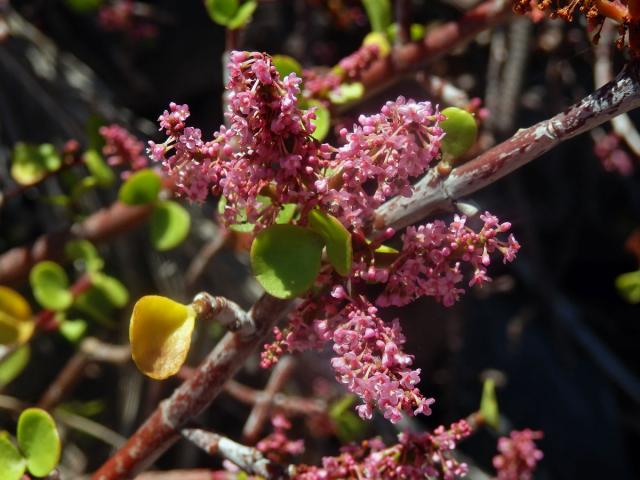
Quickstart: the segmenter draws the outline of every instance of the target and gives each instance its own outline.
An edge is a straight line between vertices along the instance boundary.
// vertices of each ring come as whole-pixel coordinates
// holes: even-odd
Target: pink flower
[[[526,429],[522,431],[512,431],[509,437],[501,437],[498,441],[498,448],[499,454],[493,458],[493,464],[497,471],[497,480],[529,480],[533,477],[533,473],[538,463],[543,457],[542,451],[537,448],[534,441],[543,438],[542,432]]]
[[[99,129],[99,133],[105,139],[105,144],[102,149],[102,152],[105,156],[109,165],[114,166],[126,166],[125,176],[131,171],[147,168],[148,160],[144,153],[144,143],[131,134],[124,128],[115,124],[107,126],[104,126]]]

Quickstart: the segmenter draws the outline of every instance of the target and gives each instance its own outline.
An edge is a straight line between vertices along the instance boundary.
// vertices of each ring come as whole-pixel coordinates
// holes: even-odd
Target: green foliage
[[[12,159],[11,174],[14,180],[21,185],[30,185],[36,183],[44,178],[47,174],[60,168],[62,164],[62,159],[52,144],[31,145],[24,143],[17,143],[14,148]]]
[[[390,0],[363,0],[363,4],[365,8],[371,27],[372,31],[377,32],[385,32],[387,28],[392,22],[392,6]]]
[[[374,45],[378,46],[379,53],[380,57],[386,57],[391,51],[391,45],[387,36],[385,33],[379,32],[371,32],[365,36],[363,41],[363,45]]]
[[[89,241],[80,239],[69,241],[65,246],[65,253],[68,259],[75,263],[79,261],[82,270],[89,272],[100,271],[104,266],[104,262],[94,245]]]
[[[77,12],[81,13],[90,12],[99,8],[102,4],[104,0],[65,0],[65,4],[71,9]]]
[[[329,410],[329,415],[334,424],[337,437],[344,443],[351,442],[363,437],[367,429],[367,424],[357,415],[353,413],[352,406],[357,398],[353,395],[345,395],[334,403]]]
[[[251,263],[254,274],[258,281],[267,292],[275,297],[284,299],[293,298],[303,293],[312,286],[319,272],[320,268],[323,245],[322,237],[309,229],[288,224],[276,224],[260,232],[253,241],[251,252]]]
[[[46,476],[55,468],[59,461],[61,448],[59,436],[56,427],[55,423],[50,415],[44,410],[37,408],[28,408],[22,412],[18,420],[17,433],[17,438],[19,447],[27,462],[27,468],[32,475],[40,477]]]
[[[161,178],[157,173],[150,169],[143,169],[131,175],[120,188],[118,197],[121,202],[131,205],[138,205],[151,203],[156,201],[162,186]]]
[[[152,245],[159,251],[165,251],[174,248],[183,242],[189,233],[190,225],[190,215],[181,205],[173,201],[162,201],[157,204],[151,217],[150,224],[150,236]]]
[[[116,177],[112,169],[104,160],[98,151],[94,149],[89,149],[84,153],[83,158],[85,164],[91,175],[91,177],[95,179],[95,185],[102,187],[110,187],[115,181]]]
[[[40,305],[45,308],[58,311],[67,309],[73,303],[73,297],[68,288],[69,284],[67,275],[62,267],[54,262],[50,261],[44,261],[36,264],[31,270],[29,279],[34,296]]]
[[[246,25],[250,20],[257,6],[257,1],[253,0],[248,1],[240,5],[238,0],[205,0],[205,5],[210,16],[213,21],[218,24],[226,27],[232,30],[240,28]]]
[[[296,59],[290,56],[286,55],[273,55],[272,58],[272,62],[279,74],[282,79],[291,73],[295,73],[300,78],[302,74],[302,67]]]
[[[120,308],[126,306],[129,300],[129,296],[127,288],[117,279],[101,272],[91,272],[90,276],[92,285],[96,289],[100,291],[113,307]]]
[[[495,389],[495,383],[493,379],[487,378],[484,383],[479,412],[486,424],[495,429],[498,427],[499,419],[499,411]]]
[[[332,103],[337,104],[343,104],[360,99],[364,94],[364,85],[360,82],[353,82],[349,83],[343,83],[336,89],[329,93],[329,98]]]
[[[88,329],[88,325],[86,321],[82,319],[62,319],[59,324],[59,333],[67,340],[71,343],[76,343],[80,341],[85,335]]]
[[[409,35],[411,41],[415,42],[419,41],[423,39],[425,34],[425,28],[422,24],[414,23],[410,25]],[[398,23],[392,23],[387,29],[387,33],[388,37],[392,42],[396,40],[399,33],[399,28],[400,28]]]
[[[311,229],[322,236],[325,242],[329,261],[336,271],[343,276],[347,276],[350,274],[352,261],[352,249],[351,236],[347,230],[337,218],[318,209],[313,209],[309,214],[308,218]]]
[[[316,128],[312,135],[317,141],[323,141],[329,132],[331,121],[330,111],[323,103],[316,100],[310,100],[307,104],[311,107],[316,107],[315,113],[316,115],[316,119],[312,121]]]
[[[449,107],[440,112],[448,118],[439,124],[446,134],[441,143],[443,153],[454,159],[459,157],[465,153],[475,142],[477,134],[477,124],[472,114],[465,110],[455,107]]]
[[[0,435],[0,477],[4,480],[20,480],[22,477],[26,469],[27,463],[26,461],[5,432]]]
[[[640,270],[627,273],[618,276],[614,282],[619,293],[628,303],[635,304],[640,303]]]
[[[31,352],[28,344],[19,348],[7,356],[0,364],[0,388],[2,388],[10,383],[21,374],[28,364]]]

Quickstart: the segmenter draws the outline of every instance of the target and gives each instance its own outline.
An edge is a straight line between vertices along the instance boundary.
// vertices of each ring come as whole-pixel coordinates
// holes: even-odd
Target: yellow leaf
[[[129,333],[133,359],[140,371],[151,378],[161,380],[175,374],[184,363],[190,346],[195,320],[195,313],[192,308],[161,296],[152,295],[143,297],[136,302],[131,319]]]
[[[0,286],[0,344],[7,345],[16,343],[21,345],[27,342],[32,335],[35,327],[35,323],[32,318],[32,311],[27,301],[16,291],[8,287]]]
[[[1,311],[9,315],[22,320],[29,319],[32,315],[31,309],[27,301],[16,291],[8,287],[0,286],[0,311]]]

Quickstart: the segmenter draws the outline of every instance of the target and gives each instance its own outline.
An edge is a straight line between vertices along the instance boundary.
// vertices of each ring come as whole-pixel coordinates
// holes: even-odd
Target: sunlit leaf
[[[81,262],[81,266],[83,270],[90,272],[101,270],[104,266],[104,262],[94,245],[90,241],[80,239],[78,240],[70,240],[65,246],[65,253],[68,259],[74,262]]]
[[[62,165],[62,160],[60,156],[53,145],[49,144],[33,145],[22,143],[17,143],[14,148],[12,158],[11,174],[15,181],[22,185],[30,185],[36,183],[41,180],[51,171],[57,170]]]
[[[245,25],[249,23],[259,3],[255,0],[249,0],[242,4],[237,10],[232,19],[228,23],[226,27],[232,30],[244,27]]]
[[[640,303],[640,270],[619,275],[614,282],[619,293],[628,303],[635,304]]]
[[[87,331],[88,327],[87,322],[82,319],[65,319],[60,322],[59,331],[61,335],[71,343],[76,343],[80,341],[85,335]]]
[[[28,344],[20,347],[16,350],[8,355],[5,359],[0,362],[0,388],[2,388],[10,383],[20,375],[20,374],[28,364],[30,357],[30,348]]]
[[[20,480],[22,477],[26,469],[27,463],[26,461],[7,435],[0,435],[0,477],[4,480]]]
[[[29,280],[35,297],[39,304],[48,309],[55,310],[64,310],[70,306],[73,301],[73,297],[71,293],[68,289],[69,282],[66,274],[63,268],[55,262],[49,261],[43,261],[35,265],[31,270]]]
[[[260,232],[254,240],[251,250],[251,263],[254,275],[265,290],[270,294],[279,298],[292,298],[308,290],[313,284],[319,272],[323,245],[322,237],[309,229],[288,224],[276,224]]]
[[[328,259],[336,271],[343,276],[348,276],[351,270],[352,258],[352,249],[351,236],[347,230],[338,219],[333,216],[318,209],[313,209],[309,214],[308,218],[310,228],[322,236],[326,245]]]
[[[279,74],[282,79],[291,73],[295,73],[300,78],[302,74],[302,67],[296,59],[287,55],[272,55],[272,62]]]
[[[8,287],[0,286],[0,311],[21,320],[29,319],[32,315],[32,311],[30,306],[24,297],[16,291]]]
[[[97,185],[101,187],[109,187],[115,182],[116,177],[110,166],[105,162],[100,153],[97,150],[91,149],[84,152],[83,159],[85,164],[91,175],[95,180]]]
[[[332,90],[329,94],[329,98],[332,103],[337,104],[344,104],[359,99],[363,96],[364,92],[364,85],[360,82],[354,82],[350,83],[342,83],[336,90]]]
[[[366,35],[363,41],[363,45],[377,45],[380,57],[386,57],[391,51],[391,44],[390,44],[386,34],[379,32],[371,32]]]
[[[322,103],[316,100],[310,100],[308,103],[310,107],[316,107],[315,113],[317,118],[311,121],[316,127],[312,135],[316,140],[321,141],[325,139],[330,129],[331,117],[329,109]]]
[[[220,25],[227,26],[233,17],[238,9],[238,0],[205,0],[205,5],[208,13],[212,20]]]
[[[152,295],[143,297],[135,304],[130,323],[129,334],[133,359],[140,371],[151,378],[158,379],[164,379],[176,373],[184,363],[190,347],[192,333],[194,327],[195,313],[192,308],[164,297]]]
[[[119,200],[124,203],[131,205],[147,204],[156,201],[161,189],[161,178],[157,173],[149,169],[143,169],[131,175],[121,187],[118,196]]]
[[[371,26],[372,31],[379,32],[385,32],[387,28],[391,23],[392,19],[391,0],[362,0],[364,6]]]
[[[183,242],[186,238],[189,232],[190,224],[190,215],[181,205],[173,201],[162,201],[156,205],[150,220],[150,232],[152,245],[159,251],[165,251],[174,248]]]
[[[290,222],[294,217],[297,210],[297,205],[292,203],[287,203],[282,206],[275,220],[279,224],[285,224]]]
[[[22,412],[18,420],[17,433],[17,438],[19,447],[27,461],[27,468],[31,474],[39,477],[43,477],[49,474],[57,465],[59,461],[61,447],[59,437],[54,420],[46,411],[38,408],[28,408]]]
[[[449,107],[440,112],[447,117],[444,121],[440,122],[440,127],[444,130],[445,134],[441,144],[442,151],[453,158],[457,158],[464,154],[475,142],[477,134],[477,124],[472,114],[463,109],[455,107]]]
[[[480,407],[480,413],[485,423],[495,429],[498,427],[499,419],[499,412],[495,389],[495,383],[493,379],[489,378],[484,381],[483,390]]]

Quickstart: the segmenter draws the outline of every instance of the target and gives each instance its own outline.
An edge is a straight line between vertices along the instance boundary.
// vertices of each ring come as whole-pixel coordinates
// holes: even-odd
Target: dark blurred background
[[[629,304],[615,291],[615,277],[638,268],[638,260],[624,244],[640,223],[640,159],[627,151],[633,169],[622,172],[606,170],[593,148],[612,129],[606,124],[593,135],[585,134],[568,142],[472,197],[479,206],[511,222],[522,249],[513,265],[492,265],[493,283],[482,289],[472,289],[455,308],[446,309],[427,298],[388,316],[400,315],[417,366],[423,369],[422,391],[437,399],[432,417],[414,419],[413,428],[433,427],[463,417],[477,408],[484,376],[498,378],[498,395],[504,427],[542,429],[544,458],[536,479],[640,479],[640,366],[640,307]],[[79,13],[60,0],[11,1],[12,11],[5,6],[5,19],[11,18],[11,32],[0,44],[0,188],[10,189],[9,153],[16,141],[62,143],[72,138],[86,143],[85,124],[92,114],[127,126],[142,139],[159,139],[154,121],[170,101],[190,104],[193,123],[210,135],[222,123],[224,29],[211,22],[200,0],[148,2],[148,21],[155,35],[142,38],[127,31],[105,31],[94,12]],[[594,51],[583,25],[515,18],[513,22],[496,28],[430,66],[426,74],[436,74],[483,101],[492,114],[483,125],[480,149],[558,112],[594,89]],[[229,248],[218,255],[196,285],[185,286],[184,275],[191,259],[216,233],[214,203],[190,207],[194,226],[186,243],[177,250],[159,254],[148,247],[143,227],[101,247],[109,271],[127,285],[133,298],[156,292],[184,301],[200,289],[227,296],[247,307],[259,293],[249,276],[246,254]],[[261,1],[250,27],[240,33],[237,47],[292,55],[307,67],[334,64],[357,48],[370,27],[357,1]],[[104,409],[97,419],[127,436],[177,382],[156,383],[143,379],[133,368],[101,367],[74,392],[74,400],[103,399]],[[57,231],[73,221],[61,209],[40,200],[62,189],[55,178],[9,202],[0,209],[0,252],[34,241],[41,233]],[[74,350],[55,336],[37,340],[29,372],[6,390],[24,401],[35,401]],[[412,21],[432,26],[456,17],[474,1],[412,1]],[[246,409],[224,394],[203,417],[203,422],[233,436],[245,421]],[[427,100],[430,96],[410,77],[345,113],[340,122],[350,124],[358,113],[376,111],[384,100],[401,95]],[[310,372],[330,378],[329,353],[300,355],[290,390],[311,394]],[[215,461],[180,443],[156,464],[163,469],[213,465]],[[496,436],[484,431],[463,444],[462,449],[481,468],[489,472]],[[89,437],[74,439],[88,453],[88,470],[100,465],[110,450]],[[335,440],[317,438],[308,441],[307,462],[337,450]],[[95,327],[101,338],[124,343],[129,312],[124,310],[116,328]],[[82,201],[86,213],[111,203],[116,190],[92,193]],[[262,386],[268,376],[253,363],[240,375],[247,383]],[[212,337],[201,334],[192,355],[194,364],[212,344]],[[611,48],[616,71],[623,65],[625,55]],[[378,418],[374,430],[392,435],[391,427]],[[309,431],[300,426],[296,433],[309,437]]]

